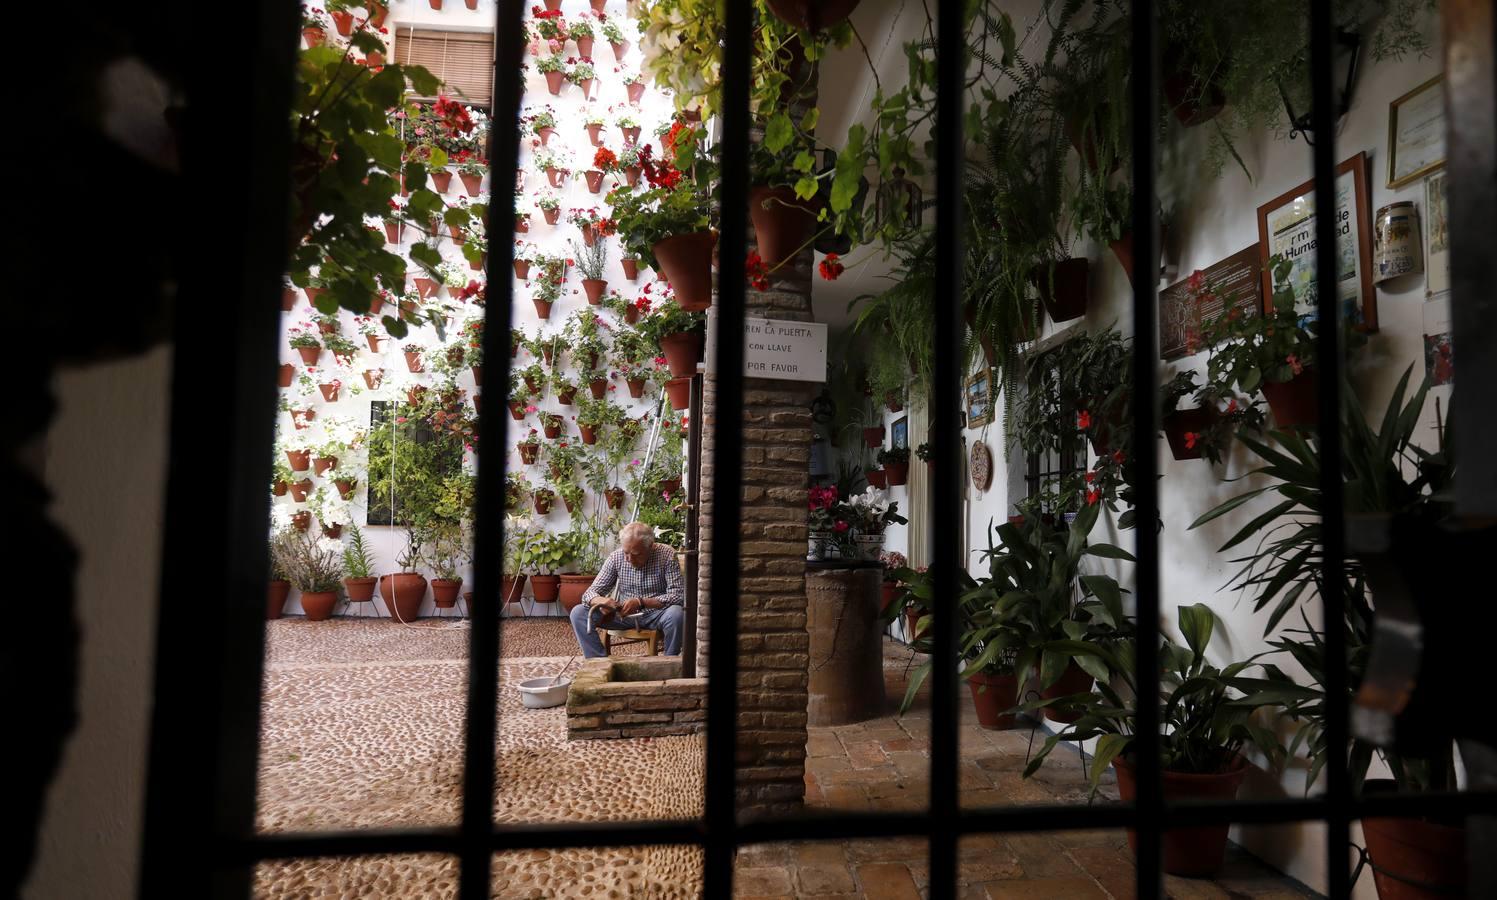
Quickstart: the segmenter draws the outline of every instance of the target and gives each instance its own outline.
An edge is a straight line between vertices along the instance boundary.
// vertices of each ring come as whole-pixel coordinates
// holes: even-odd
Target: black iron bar
[[[962,129],[966,54],[964,5],[960,0],[942,0],[938,7],[936,52],[937,82],[934,132],[936,159],[936,223],[932,421],[932,445],[937,464],[932,481],[932,553],[929,561],[934,590],[931,701],[930,787],[928,844],[930,885],[929,897],[947,898],[956,896],[958,731],[956,665],[958,572],[966,565],[961,553],[961,521],[965,515],[959,479],[963,477],[959,418],[963,376],[962,259],[964,133]]]
[[[749,3],[725,3],[724,13],[719,211],[720,215],[719,262],[715,341],[716,413],[714,422],[712,552],[709,605],[708,690],[706,754],[704,896],[732,897],[736,817],[735,807],[740,533],[741,524],[742,404],[744,382],[745,260],[750,131],[749,82],[753,11]]]
[[[1326,816],[1327,891],[1330,897],[1349,897],[1350,789],[1348,770],[1349,734],[1349,707],[1343,588],[1344,522],[1340,417],[1341,358],[1338,263],[1339,257],[1336,223],[1335,150],[1336,111],[1333,82],[1333,9],[1329,0],[1310,3],[1310,71],[1312,100],[1313,164],[1315,206],[1317,319],[1316,359],[1322,505],[1322,552],[1320,585],[1323,607],[1326,739],[1330,755],[1326,766],[1328,806]]]
[[[1138,689],[1134,750],[1137,840],[1136,897],[1146,900],[1162,896],[1160,829],[1163,813],[1160,740],[1159,675],[1160,599],[1157,456],[1157,297],[1159,249],[1156,190],[1158,82],[1155,4],[1150,0],[1134,0],[1131,16],[1131,141],[1132,153],[1133,313],[1132,381],[1133,459],[1126,460],[1135,497],[1135,586],[1137,629],[1135,683]]]
[[[478,409],[478,432],[484,439],[479,446],[496,452],[480,453],[475,491],[473,563],[474,593],[469,609],[470,629],[461,832],[459,895],[464,900],[480,900],[489,896],[492,865],[493,801],[496,784],[495,756],[498,728],[497,697],[501,643],[501,569],[503,560],[507,429],[504,401]],[[521,99],[525,4],[519,0],[502,0],[496,7],[494,85],[488,153],[491,198],[513,194],[513,177],[520,156],[516,129],[502,126],[518,121]],[[504,359],[508,382],[513,291],[511,241],[491,238],[506,233],[514,199],[505,204],[490,202],[485,218],[485,233],[490,236],[485,270],[484,359]],[[497,190],[502,182],[509,190]]]

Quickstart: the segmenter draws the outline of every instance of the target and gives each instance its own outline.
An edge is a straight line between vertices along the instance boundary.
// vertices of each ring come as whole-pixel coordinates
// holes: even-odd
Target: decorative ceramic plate
[[[993,473],[993,457],[985,442],[978,440],[973,443],[969,455],[969,465],[972,483],[975,488],[980,491],[987,491],[991,484]]]

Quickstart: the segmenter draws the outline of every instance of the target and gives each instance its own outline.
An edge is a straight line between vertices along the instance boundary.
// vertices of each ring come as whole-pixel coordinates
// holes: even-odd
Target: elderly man
[[[684,594],[682,574],[672,548],[656,545],[652,529],[644,523],[633,522],[619,531],[620,547],[610,554],[580,603],[570,612],[570,619],[584,656],[589,659],[606,655],[597,629],[625,630],[633,627],[663,631],[665,655],[680,655],[684,620]]]

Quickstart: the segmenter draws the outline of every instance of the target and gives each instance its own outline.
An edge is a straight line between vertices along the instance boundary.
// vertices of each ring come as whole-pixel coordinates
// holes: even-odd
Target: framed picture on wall
[[[905,416],[893,422],[890,427],[890,433],[891,447],[895,449],[903,449],[909,447],[908,438],[908,417]]]
[[[1445,137],[1446,123],[1444,105],[1443,75],[1436,76],[1391,102],[1389,110],[1388,165],[1387,186],[1393,189],[1401,188],[1445,165]]]
[[[991,423],[993,419],[993,406],[992,373],[990,369],[984,369],[966,379],[965,391],[966,427],[977,428]]]
[[[1346,316],[1360,331],[1373,332],[1378,328],[1376,297],[1373,286],[1368,163],[1366,153],[1359,153],[1336,167],[1336,228],[1338,244],[1338,292]],[[1258,207],[1262,272],[1262,306],[1267,311],[1272,311],[1272,258],[1279,255],[1293,263],[1288,279],[1300,311],[1313,314],[1316,308],[1316,214],[1313,178]]]

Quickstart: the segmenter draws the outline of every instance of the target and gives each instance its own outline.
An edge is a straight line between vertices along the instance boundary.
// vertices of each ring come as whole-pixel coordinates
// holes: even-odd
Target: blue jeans
[[[589,608],[584,604],[579,604],[570,612],[570,620],[585,659],[606,656],[597,628],[605,628],[616,631],[638,628],[663,631],[664,655],[680,655],[684,628],[684,609],[679,604],[658,609],[644,610],[639,616],[627,618],[616,616],[606,624],[597,623],[603,611],[593,611],[591,616],[593,627],[588,629]]]

